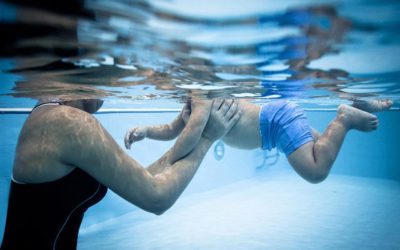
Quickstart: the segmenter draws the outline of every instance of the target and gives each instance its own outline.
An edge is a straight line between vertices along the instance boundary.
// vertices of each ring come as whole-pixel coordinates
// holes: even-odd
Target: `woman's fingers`
[[[238,106],[237,102],[232,100],[232,103],[230,107],[225,114],[225,116],[228,120],[232,119],[232,118],[236,113],[238,110]]]
[[[216,111],[220,110],[221,106],[223,106],[223,104],[225,100],[223,99],[215,99],[213,102],[212,108],[215,112]]]
[[[230,131],[233,126],[238,122],[242,114],[242,110],[241,110],[237,101],[232,99],[226,102],[231,104],[230,105],[224,116],[225,121],[226,125],[226,132]]]
[[[238,111],[234,113],[232,117],[228,121],[227,127],[227,131],[231,131],[229,130],[238,122],[242,114],[242,110],[240,109],[238,109]]]
[[[203,136],[213,141],[224,136],[238,121],[240,117],[241,113],[239,109],[238,104],[234,99],[227,100],[215,99],[213,104],[207,125],[203,132]]]
[[[224,100],[224,101],[220,109],[218,110],[220,115],[225,116],[228,111],[229,110],[232,103],[232,101],[228,99]]]
[[[228,111],[230,110],[232,105],[234,102],[234,100],[232,99],[224,99],[220,105],[220,107],[221,108],[217,109],[218,114],[222,116],[226,116]],[[216,104],[219,105],[219,102]]]
[[[229,99],[225,100],[225,101],[227,105],[227,107],[224,111],[223,115],[226,116],[227,116],[228,111],[230,111],[232,107],[232,106],[235,102],[235,100],[233,99]]]

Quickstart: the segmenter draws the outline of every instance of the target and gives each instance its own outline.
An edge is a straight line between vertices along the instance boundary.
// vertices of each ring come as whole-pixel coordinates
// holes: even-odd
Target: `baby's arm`
[[[146,138],[157,140],[171,140],[176,138],[180,134],[183,129],[185,125],[185,118],[190,116],[190,103],[186,103],[180,114],[176,117],[172,123],[168,124],[148,126],[142,126],[130,128],[127,132],[124,140],[126,148],[130,149],[132,143],[142,140]]]

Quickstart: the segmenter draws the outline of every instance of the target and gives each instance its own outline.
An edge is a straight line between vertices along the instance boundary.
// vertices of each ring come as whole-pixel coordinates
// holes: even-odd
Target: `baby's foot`
[[[390,109],[390,108],[393,104],[393,101],[387,99],[385,100],[372,100],[368,101],[362,100],[354,100],[352,106],[354,107],[370,113],[378,112]]]
[[[367,112],[361,110],[350,106],[348,105],[340,105],[338,109],[338,117],[341,122],[349,129],[354,129],[366,132],[371,131],[377,129],[378,124],[378,120],[376,116]]]

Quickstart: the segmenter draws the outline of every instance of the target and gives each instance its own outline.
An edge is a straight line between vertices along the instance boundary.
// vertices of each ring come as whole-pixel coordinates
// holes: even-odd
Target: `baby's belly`
[[[261,147],[261,141],[258,122],[257,124],[247,125],[243,125],[242,127],[240,123],[238,123],[224,136],[223,141],[228,145],[235,148],[244,149],[256,149]]]

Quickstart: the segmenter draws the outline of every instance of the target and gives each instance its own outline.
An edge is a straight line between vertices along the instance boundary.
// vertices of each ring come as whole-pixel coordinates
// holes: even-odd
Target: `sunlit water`
[[[193,89],[202,89],[208,91],[208,97],[245,97],[260,101],[267,99],[286,98],[318,108],[344,102],[352,98],[389,98],[399,101],[400,85],[400,39],[398,31],[400,24],[400,1],[322,1],[279,1],[269,2],[257,0],[228,3],[224,1],[161,1],[87,1],[81,6],[70,4],[61,7],[35,8],[34,4],[22,6],[2,2],[1,28],[7,36],[2,39],[1,54],[2,84],[0,102],[0,107],[21,107],[23,100],[17,101],[9,96],[34,98],[65,95],[100,97],[109,100],[108,104],[119,106],[135,105],[140,102],[147,106],[152,101],[170,100],[174,104]]]

